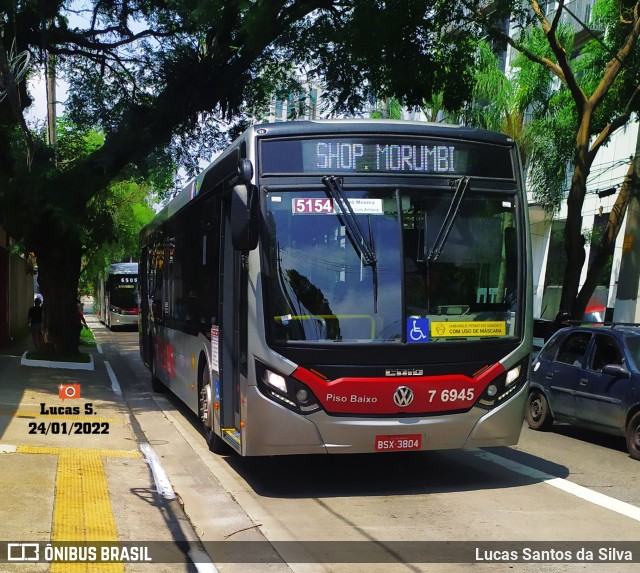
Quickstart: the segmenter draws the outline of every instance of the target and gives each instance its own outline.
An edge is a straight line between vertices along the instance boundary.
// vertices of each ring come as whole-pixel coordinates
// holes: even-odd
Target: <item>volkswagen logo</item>
[[[405,386],[401,386],[396,389],[393,396],[393,400],[396,405],[400,407],[406,407],[410,405],[414,399],[414,395],[412,389]]]

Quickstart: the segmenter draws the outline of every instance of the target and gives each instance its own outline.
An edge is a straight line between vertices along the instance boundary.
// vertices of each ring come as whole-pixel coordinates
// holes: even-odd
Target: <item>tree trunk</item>
[[[77,303],[77,289],[81,263],[82,247],[79,241],[69,239],[65,241],[53,234],[48,236],[47,242],[40,246],[36,252],[38,263],[38,280],[44,301],[43,310],[44,337],[47,348],[57,354],[73,354],[78,352]]]
[[[577,161],[567,202],[567,218],[564,231],[564,244],[567,261],[563,281],[560,309],[571,312],[573,319],[581,319],[583,315],[577,316],[574,306],[579,287],[580,276],[585,259],[585,241],[582,231],[582,209],[586,186],[586,178],[588,170],[581,168]]]
[[[602,242],[596,246],[591,246],[597,250],[592,260],[584,283],[574,302],[572,309],[572,317],[578,317],[577,320],[582,320],[587,306],[598,284],[600,274],[610,256],[614,253],[615,240],[610,244],[603,238]]]

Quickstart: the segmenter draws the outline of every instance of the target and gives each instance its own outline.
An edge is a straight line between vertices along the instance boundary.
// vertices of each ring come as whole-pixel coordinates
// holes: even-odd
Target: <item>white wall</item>
[[[587,181],[587,193],[582,210],[584,230],[588,233],[591,229],[594,216],[598,216],[601,207],[604,214],[610,212],[615,202],[618,192],[626,174],[630,159],[635,153],[638,135],[638,124],[634,122],[617,131],[608,145],[600,150]],[[549,241],[549,223],[539,222],[532,225],[532,246],[534,277],[534,316],[540,316],[543,293],[544,278],[547,262],[547,252]],[[614,254],[607,306],[614,307],[621,303],[617,301],[618,280],[623,254],[623,246],[626,230],[627,218],[626,216],[617,239]],[[616,187],[616,193],[608,197],[599,198],[598,192]],[[566,219],[566,202],[553,219],[560,220]],[[635,306],[624,311],[625,317],[636,314]],[[580,286],[584,282],[587,270],[586,263],[581,274]],[[589,245],[586,246],[586,261],[589,257]],[[628,301],[624,301],[625,309],[632,304]]]

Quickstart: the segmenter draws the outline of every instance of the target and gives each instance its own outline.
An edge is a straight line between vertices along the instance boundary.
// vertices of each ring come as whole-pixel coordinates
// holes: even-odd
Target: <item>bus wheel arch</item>
[[[214,389],[209,366],[205,356],[201,354],[199,359],[198,372],[198,414],[203,426],[205,439],[211,451],[217,454],[228,453],[228,448],[220,436],[215,433],[214,424]]]

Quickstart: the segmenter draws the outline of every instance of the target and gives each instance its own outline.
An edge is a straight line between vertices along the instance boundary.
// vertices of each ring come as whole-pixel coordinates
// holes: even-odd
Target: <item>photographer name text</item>
[[[580,548],[576,550],[562,549],[536,549],[528,547],[524,547],[518,550],[512,549],[506,550],[475,548],[475,559],[479,562],[542,562],[546,563],[557,562],[633,562],[633,552],[629,550],[624,550],[613,547],[601,547],[597,549],[587,548]]]

